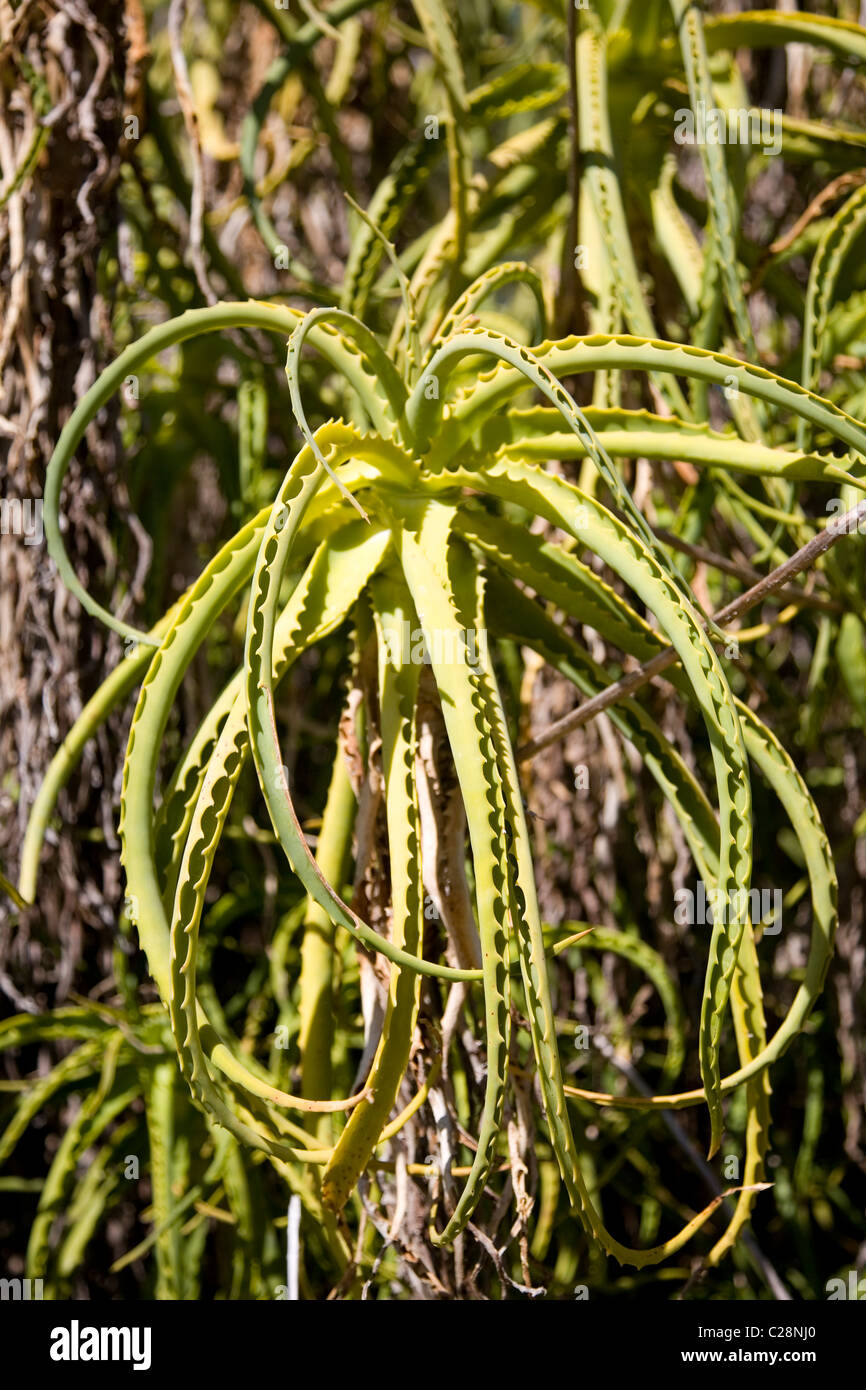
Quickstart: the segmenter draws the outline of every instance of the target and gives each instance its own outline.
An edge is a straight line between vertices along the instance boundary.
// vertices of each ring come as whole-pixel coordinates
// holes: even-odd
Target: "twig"
[[[840,538],[857,530],[861,521],[866,520],[866,499],[843,515],[832,518],[824,530],[814,537],[783,564],[713,615],[712,621],[720,625],[735,621],[810,566]],[[619,700],[631,695],[678,660],[678,654],[672,646],[666,646],[654,657],[618,680],[565,716],[551,724],[546,731],[517,750],[518,759],[525,761],[587,722]]]
[[[827,203],[861,185],[866,179],[866,169],[842,174],[828,184],[812,201],[788,232],[775,239],[769,248],[770,255],[777,255],[788,249],[802,232],[823,210]]]
[[[655,534],[659,540],[698,562],[703,563],[721,572],[744,581],[757,581],[764,578],[759,571],[747,563],[732,560],[706,547],[693,544],[666,529],[654,527]],[[844,611],[843,606],[834,600],[813,592],[796,588],[781,587],[776,592],[776,596],[786,603],[796,603],[829,612],[840,613]],[[617,507],[609,505],[608,509],[623,520],[627,520],[626,515]]]
[[[786,251],[814,219],[820,216],[827,204],[852,189],[861,185],[866,177],[866,171],[861,170],[843,173],[833,180],[816,196],[789,230],[774,240],[767,248],[751,278],[750,292],[755,292],[762,280],[770,260]]]
[[[546,1288],[540,1287],[523,1285],[516,1281],[510,1276],[505,1267],[502,1253],[495,1245],[481,1228],[469,1221],[468,1228],[481,1246],[491,1259],[503,1284],[509,1286],[516,1291],[527,1295],[531,1298],[536,1298],[546,1293]]]

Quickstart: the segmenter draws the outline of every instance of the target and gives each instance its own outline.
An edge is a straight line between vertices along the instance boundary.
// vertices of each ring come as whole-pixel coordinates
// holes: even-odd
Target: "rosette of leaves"
[[[502,1153],[502,1120],[510,1066],[535,1072],[541,1108],[568,1195],[589,1236],[624,1264],[654,1264],[680,1248],[718,1206],[718,1198],[664,1243],[641,1251],[616,1240],[584,1178],[567,1096],[612,1101],[563,1084],[547,966],[558,935],[540,922],[515,744],[497,676],[498,644],[503,639],[536,651],[586,695],[610,679],[574,634],[582,623],[642,660],[669,643],[678,654],[673,686],[701,715],[715,778],[710,795],[638,700],[622,700],[612,713],[617,730],[637,748],[678,820],[707,889],[737,906],[712,926],[699,1027],[701,1088],[627,1101],[635,1107],[708,1106],[711,1153],[722,1139],[725,1096],[745,1087],[749,1114],[746,1171],[733,1219],[712,1256],[730,1247],[760,1188],[769,1122],[769,1069],[800,1031],[822,986],[835,930],[835,875],[814,802],[790,755],[728,685],[716,630],[638,510],[615,462],[616,454],[709,461],[774,479],[861,484],[847,458],[759,444],[641,411],[581,410],[560,382],[581,373],[633,371],[723,386],[733,377],[744,398],[809,423],[862,454],[866,431],[832,403],[765,370],[704,349],[631,336],[596,335],[544,341],[532,349],[482,324],[487,299],[509,285],[525,284],[544,308],[538,275],[522,264],[504,262],[471,283],[447,313],[419,316],[402,274],[404,336],[388,349],[359,319],[342,309],[293,310],[253,301],[191,311],[152,330],[117,358],[78,406],[62,435],[47,479],[45,519],[49,545],[65,582],[89,611],[137,645],[76,726],[34,812],[18,892],[32,899],[40,841],[53,800],[80,745],[141,678],[124,767],[120,831],[128,908],[168,1015],[179,1068],[208,1119],[288,1177],[312,1169],[323,1216],[339,1212],[383,1144],[422,1106],[454,1035],[441,1026],[450,1001],[475,993],[486,1058],[483,1086],[470,1102],[478,1133],[465,1183],[430,1230],[434,1242],[450,1244],[468,1222]],[[94,414],[124,379],[165,347],[228,328],[269,330],[288,339],[288,394],[303,443],[271,504],[242,527],[153,631],[137,631],[88,596],[65,555],[58,515],[64,471]],[[226,1023],[198,952],[201,912],[241,771],[250,756],[285,867],[304,887],[311,948],[301,994],[302,1046],[312,1056],[330,1037],[315,1007],[337,934],[346,933],[386,972],[386,1007],[368,1068],[351,1095],[292,1094]],[[766,1038],[753,922],[747,906],[752,864],[751,769],[756,767],[784,808],[807,865],[813,908],[812,941],[804,979],[776,1035]],[[373,698],[346,714],[315,855],[300,822],[280,744],[275,696],[295,660],[349,622]],[[245,662],[213,704],[161,790],[157,774],[171,712],[185,677],[221,614],[240,603],[246,608]],[[354,795],[344,756],[353,740],[379,756],[383,845],[366,866],[381,913],[370,921],[341,890],[349,850],[363,860],[375,822]],[[304,349],[320,353],[347,384],[353,417],[310,428],[300,390]],[[409,1105],[396,1104],[422,1020],[435,1028],[428,1075]],[[578,487],[542,466],[550,457],[581,459],[596,473],[597,490]],[[348,1116],[334,1144],[298,1121],[324,1111]],[[730,1012],[741,1065],[721,1076],[721,1030]],[[672,1004],[668,1077],[682,1066],[680,1025]],[[599,559],[634,597],[625,599],[592,568]],[[425,893],[437,904],[442,931],[425,930]],[[450,798],[437,795],[436,768],[454,783]]]

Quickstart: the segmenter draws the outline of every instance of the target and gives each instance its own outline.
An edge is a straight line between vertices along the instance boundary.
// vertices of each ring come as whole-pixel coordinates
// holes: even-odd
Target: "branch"
[[[783,564],[712,616],[715,624],[725,624],[736,620],[809,567],[839,539],[857,530],[861,521],[866,520],[866,499],[843,515],[834,517],[825,528]],[[567,715],[551,724],[546,731],[517,750],[518,760],[525,761],[531,759],[544,749],[587,722],[619,700],[632,694],[679,659],[676,650],[667,645],[655,657],[610,685]]]

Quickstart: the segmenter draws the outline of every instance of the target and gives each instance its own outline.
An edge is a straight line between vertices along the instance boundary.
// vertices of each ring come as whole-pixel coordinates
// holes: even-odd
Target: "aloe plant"
[[[680,1247],[712,1212],[716,1202],[658,1248],[630,1250],[608,1232],[583,1179],[561,1076],[546,958],[516,758],[489,647],[468,637],[490,631],[534,648],[590,694],[604,679],[543,609],[550,602],[630,651],[649,653],[660,638],[575,552],[598,556],[646,604],[680,659],[679,688],[700,710],[713,753],[717,814],[662,733],[632,701],[617,713],[620,728],[643,754],[683,827],[707,884],[744,903],[751,872],[750,757],[780,797],[809,864],[816,910],[812,978],[779,1035],[765,1043],[751,924],[742,910],[715,923],[710,944],[700,1032],[703,1091],[711,1117],[711,1154],[722,1138],[722,1093],[748,1079],[756,1108],[765,1097],[761,1075],[802,1025],[825,970],[833,933],[833,867],[815,806],[792,761],[761,722],[733,695],[698,604],[639,514],[605,446],[604,412],[592,422],[558,382],[580,370],[638,368],[655,374],[723,382],[733,375],[745,396],[792,412],[863,450],[866,431],[826,401],[765,371],[703,350],[625,336],[544,342],[534,351],[477,324],[484,300],[500,283],[535,280],[526,267],[505,265],[489,271],[463,293],[426,346],[406,290],[408,337],[396,364],[362,322],[341,309],[295,312],[253,303],[193,311],[150,332],[116,361],[79,405],[58,445],[46,488],[48,544],[68,585],[88,610],[141,647],[127,668],[145,674],[129,734],[120,824],[130,912],[170,1019],[181,1068],[199,1104],[239,1140],[280,1163],[321,1164],[324,1208],[339,1212],[387,1132],[408,1060],[418,1016],[420,977],[481,985],[487,1078],[477,1148],[463,1191],[434,1240],[449,1243],[470,1219],[494,1164],[508,1078],[510,1011],[516,983],[529,1024],[550,1138],[572,1201],[589,1231],[609,1253],[636,1265],[656,1262]],[[93,602],[66,559],[56,508],[65,466],[107,394],[156,352],[194,334],[227,327],[265,328],[288,337],[288,383],[294,414],[306,439],[273,503],[223,547],[156,633],[137,632]],[[382,1036],[362,1092],[343,1100],[289,1095],[241,1054],[199,997],[197,939],[205,893],[240,771],[250,750],[272,826],[290,867],[330,922],[391,962]],[[298,818],[279,746],[275,690],[297,656],[349,619],[375,639],[389,874],[389,929],[380,933],[348,905],[312,855]],[[420,665],[402,640],[406,625],[423,634],[448,747],[466,816],[474,907],[468,940],[450,940],[451,965],[424,957],[422,844],[437,844],[436,808],[421,808],[417,782]],[[155,797],[160,748],[181,680],[220,614],[248,589],[245,663],[210,711],[160,799]],[[369,428],[334,421],[311,433],[301,401],[299,363],[304,341],[321,351],[357,393]],[[545,451],[591,459],[621,513],[531,461],[540,441]],[[332,1149],[284,1113],[352,1109]],[[720,1079],[719,1037],[732,1001],[743,1065],[734,1078]],[[317,858],[342,858],[351,818],[325,815]],[[561,529],[572,543],[546,542],[506,517],[509,506]],[[767,448],[760,461],[743,445],[745,464],[769,478],[783,476],[793,456]],[[839,477],[836,457],[798,456],[798,468],[817,482]],[[463,847],[453,844],[444,874],[467,894]],[[508,404],[531,386],[552,404],[522,412]],[[758,1182],[765,1124],[756,1124],[749,1188]],[[664,421],[670,445],[680,456],[690,431]],[[514,580],[530,585],[542,603],[530,601]],[[643,436],[630,435],[629,450],[643,452]],[[749,1210],[749,1193],[740,1202],[737,1225]]]

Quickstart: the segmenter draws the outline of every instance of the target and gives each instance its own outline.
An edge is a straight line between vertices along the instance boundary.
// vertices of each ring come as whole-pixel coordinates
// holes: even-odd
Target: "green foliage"
[[[14,1105],[0,1147],[5,1160],[40,1110],[76,1090],[84,1096],[41,1188],[27,1267],[61,1297],[121,1188],[116,1156],[148,1148],[151,1234],[118,1267],[152,1253],[156,1298],[198,1298],[204,1239],[218,1247],[221,1297],[271,1297],[282,1276],[272,1216],[291,1191],[302,1201],[303,1296],[359,1296],[366,1280],[411,1297],[390,1235],[366,1220],[388,1181],[418,1186],[438,1276],[459,1292],[466,1226],[488,1220],[499,1192],[519,1238],[497,1270],[502,1297],[535,1284],[562,1298],[582,1276],[616,1294],[688,1245],[710,1267],[733,1259],[741,1290],[762,1294],[745,1227],[774,1201],[806,1256],[809,1202],[818,1222],[849,1221],[844,1256],[863,1238],[841,1186],[815,1185],[825,1075],[814,1054],[837,923],[837,861],[804,760],[832,707],[859,738],[865,708],[861,545],[842,539],[805,579],[766,599],[753,631],[717,627],[712,612],[822,531],[833,498],[850,508],[864,492],[862,276],[852,253],[863,228],[863,188],[811,218],[791,247],[760,246],[743,231],[748,189],[776,163],[758,149],[703,142],[698,162],[672,139],[677,113],[750,108],[735,50],[808,41],[843,63],[863,59],[866,33],[853,23],[772,12],[706,18],[695,4],[600,6],[578,16],[571,60],[560,5],[460,13],[464,30],[496,20],[503,40],[468,54],[441,0],[420,0],[394,30],[427,68],[410,131],[351,225],[342,287],[330,285],[301,245],[280,268],[301,308],[254,296],[213,246],[209,264],[238,298],[204,305],[150,193],[163,181],[186,187],[159,107],[127,188],[143,282],[170,314],[149,331],[133,292],[118,295],[120,354],[79,402],[58,443],[45,484],[45,534],[63,582],[89,612],[127,640],[128,653],[77,719],[33,808],[16,894],[36,899],[40,851],[58,797],[87,741],[138,686],[123,770],[120,822],[126,901],[121,933],[135,932],[158,1003],[122,960],[122,1010],[88,1002],[0,1025],[3,1047],[75,1043]],[[697,989],[646,934],[650,924],[624,888],[616,924],[544,923],[537,885],[549,846],[528,818],[515,686],[540,661],[586,700],[670,646],[676,654],[663,709],[637,691],[611,702],[605,716],[647,776],[655,834],[680,837],[707,892],[732,908],[687,938]],[[66,470],[100,410],[130,377],[147,381],[147,409],[126,424],[134,484],[168,550],[171,507],[155,501],[149,466],[174,497],[197,447],[211,451],[229,507],[223,532],[198,576],[172,606],[152,575],[150,627],[139,629],[90,596],[68,555],[60,516]],[[244,121],[239,152],[245,202],[268,254],[279,255],[277,180],[258,175],[268,112],[299,81],[337,162],[339,106],[362,54],[372,82],[385,20],[379,8],[347,1],[326,13],[334,61],[326,84],[315,60],[324,18],[274,19],[284,45]],[[749,910],[754,869],[773,864],[766,825],[798,872],[784,903],[808,922],[808,950],[786,991],[764,955],[774,925]],[[659,1113],[700,1110],[710,1160],[731,1143],[743,1162],[706,1205],[656,1161]],[[784,119],[779,135],[785,168],[814,153],[820,180],[856,164],[844,125]],[[802,1136],[783,1136],[793,1169],[773,1167],[771,1081],[798,1051],[810,1068]],[[573,1030],[565,965],[614,1043],[595,1086],[564,1058],[562,1035]],[[638,975],[659,995],[655,1087],[630,1085],[638,1031],[612,985]],[[774,642],[795,632],[811,666],[806,708],[786,699]],[[302,757],[285,753],[299,709],[319,723]],[[819,1270],[784,1271],[801,1296],[821,1296]],[[421,1159],[415,1134],[426,1113],[440,1147]],[[538,1180],[535,1212],[517,1161],[521,1142]],[[747,562],[724,563],[725,536],[752,545]],[[206,693],[192,728],[182,698],[198,681]],[[794,253],[812,256],[806,291],[789,266]],[[623,1195],[639,1209],[628,1239],[617,1209]],[[753,327],[757,286],[772,310]],[[827,376],[829,346],[850,364]]]

